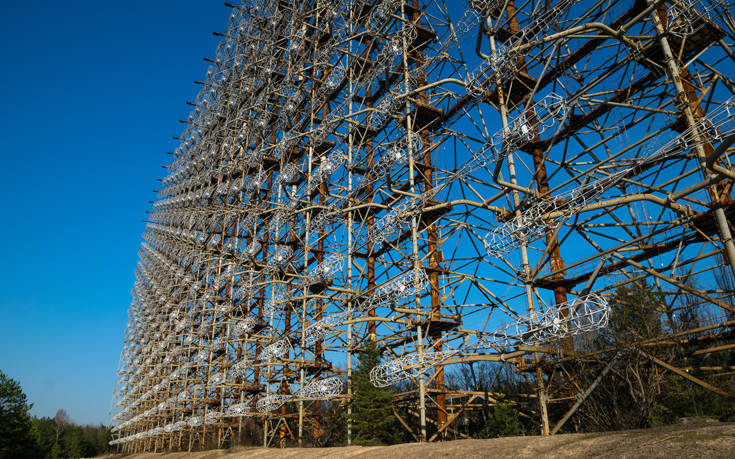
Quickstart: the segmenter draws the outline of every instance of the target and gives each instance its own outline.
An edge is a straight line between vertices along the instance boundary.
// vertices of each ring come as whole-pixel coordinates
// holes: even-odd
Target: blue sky
[[[180,133],[189,110],[184,101],[194,99],[198,89],[193,80],[202,78],[207,67],[202,57],[212,55],[218,40],[211,32],[225,30],[229,9],[220,2],[163,1],[87,2],[40,2],[3,1],[0,16],[0,56],[3,108],[0,112],[0,179],[3,191],[0,197],[0,370],[21,382],[36,415],[53,416],[57,409],[64,408],[76,423],[106,422],[117,369],[144,217],[157,183],[176,143],[171,137]]]

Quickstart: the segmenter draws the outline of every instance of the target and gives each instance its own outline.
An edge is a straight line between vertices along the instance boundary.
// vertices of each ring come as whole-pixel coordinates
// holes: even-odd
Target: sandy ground
[[[405,444],[377,447],[293,448],[242,448],[191,453],[139,454],[125,457],[139,459],[155,459],[256,458],[260,459],[281,458],[315,459],[320,458],[350,458],[371,459],[375,458],[426,459],[455,457],[468,458],[534,458],[539,457],[552,458],[575,457],[632,458],[668,458],[675,457],[700,458],[735,458],[735,423],[695,422],[642,430],[588,434],[567,434],[550,437],[513,437],[479,440],[463,440],[424,444]]]

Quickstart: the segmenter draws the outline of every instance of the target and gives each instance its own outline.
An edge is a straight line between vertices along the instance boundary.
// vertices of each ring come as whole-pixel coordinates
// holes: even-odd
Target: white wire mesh
[[[323,282],[340,273],[343,267],[344,261],[343,257],[335,255],[328,257],[309,272],[306,282],[308,284]]]
[[[265,269],[269,272],[272,272],[283,268],[290,260],[293,255],[293,250],[290,246],[280,245],[282,246],[277,246],[272,257],[269,258]]]
[[[204,419],[204,424],[214,424],[218,422],[224,415],[222,412],[216,411],[209,411],[205,414]]]
[[[288,352],[289,346],[287,340],[278,340],[263,349],[258,357],[258,361],[264,361],[268,362],[273,361],[279,359],[284,356]]]
[[[288,304],[292,299],[293,293],[284,289],[285,288],[280,288],[275,291],[271,297],[266,301],[264,309],[264,313],[266,317],[270,317],[272,315],[282,311],[286,308]]]
[[[428,277],[424,270],[409,270],[397,276],[383,285],[376,289],[375,293],[362,303],[355,308],[355,313],[365,313],[378,307],[384,307],[388,306],[392,303],[399,303],[407,298],[421,295],[424,290],[428,287]]]
[[[230,405],[225,412],[225,416],[235,417],[239,417],[244,416],[250,413],[252,405],[252,401],[248,400],[248,401],[238,403]]]
[[[550,308],[546,311],[537,313],[535,319],[528,317],[521,317],[496,331],[475,346],[479,348],[505,348],[513,346],[532,345],[551,342],[563,338],[577,335],[601,329],[608,325],[610,313],[610,307],[606,299],[596,294],[589,294]]]
[[[241,377],[245,377],[248,371],[251,367],[251,363],[247,360],[240,360],[233,365],[231,369],[234,375]]]
[[[234,336],[238,337],[242,337],[246,335],[251,332],[254,328],[256,324],[255,319],[248,317],[236,323],[233,328],[233,332]]]
[[[408,379],[419,377],[428,370],[456,355],[460,351],[456,350],[433,352],[418,354],[405,355],[395,359],[376,365],[370,372],[370,378],[372,383],[377,387],[386,387]]]
[[[329,328],[346,320],[350,317],[350,314],[344,312],[333,314],[328,316],[307,327],[304,331],[304,337],[306,345],[311,345],[325,338],[329,332]]]
[[[196,428],[201,426],[203,422],[203,420],[201,416],[193,416],[189,418],[188,422],[188,426]]]
[[[342,378],[337,376],[336,376],[314,381],[301,389],[297,392],[296,397],[306,400],[323,400],[331,398],[341,394],[344,386],[344,382]]]
[[[370,372],[371,382],[377,387],[386,387],[412,378],[416,378],[460,353],[484,349],[503,349],[511,347],[544,343],[601,329],[607,326],[610,313],[610,306],[604,298],[596,294],[590,294],[559,305],[539,314],[534,321],[528,317],[522,317],[486,336],[474,344],[465,346],[461,349],[405,355],[376,365]]]
[[[667,6],[666,10],[668,15],[667,22],[669,33],[683,39],[692,35],[708,21],[711,17],[711,11],[710,6],[701,1],[693,0],[678,0]]]
[[[289,401],[292,397],[288,395],[278,394],[268,394],[259,399],[256,404],[256,408],[260,413],[270,412],[275,410],[279,408]]]
[[[225,374],[220,372],[212,375],[209,379],[206,386],[210,387],[222,385],[226,380]]]
[[[370,237],[374,244],[379,246],[389,240],[396,238],[411,219],[420,209],[424,207],[428,198],[424,195],[410,198],[393,207],[391,211],[377,221],[371,231]]]
[[[245,258],[251,260],[255,259],[256,256],[260,253],[262,246],[257,240],[253,240],[242,253]]]

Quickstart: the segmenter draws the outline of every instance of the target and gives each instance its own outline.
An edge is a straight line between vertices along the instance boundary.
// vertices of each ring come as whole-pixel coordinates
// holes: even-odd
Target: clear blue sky
[[[221,2],[182,1],[64,2],[5,0],[0,8],[0,80],[3,99],[0,114],[0,182],[3,186],[0,201],[0,370],[21,382],[36,415],[51,416],[64,407],[74,421],[81,423],[106,422],[119,359],[140,239],[153,190],[176,143],[171,137],[180,133],[189,110],[184,101],[194,99],[198,89],[193,80],[202,79],[207,66],[202,57],[212,57],[218,40],[211,32],[224,31],[229,11]]]

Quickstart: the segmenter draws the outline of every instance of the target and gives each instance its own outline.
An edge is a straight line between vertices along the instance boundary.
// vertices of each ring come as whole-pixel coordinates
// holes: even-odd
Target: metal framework
[[[125,453],[231,444],[247,422],[262,425],[263,443],[291,438],[300,445],[308,435],[318,436],[320,402],[348,412],[355,354],[371,339],[384,351],[385,362],[372,372],[378,386],[408,380],[407,391],[395,397],[396,413],[416,440],[431,440],[460,434],[454,423],[479,395],[447,389],[443,372],[453,364],[481,360],[513,362],[536,386],[537,413],[543,434],[557,431],[578,404],[552,430],[546,405],[567,398],[573,381],[553,376],[581,354],[572,338],[607,325],[610,295],[620,286],[643,279],[655,284],[672,304],[681,293],[693,295],[711,310],[712,322],[691,330],[671,331],[668,340],[727,335],[735,321],[733,291],[713,284],[713,272],[735,273],[731,190],[735,172],[728,161],[735,132],[734,25],[728,2],[720,0],[472,0],[467,5],[441,0],[253,0],[232,8],[229,23],[196,98],[144,233],[114,400],[115,441]],[[677,362],[655,362],[675,369]]]

